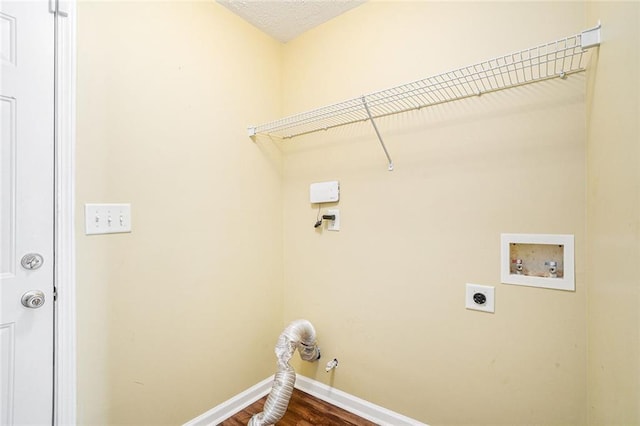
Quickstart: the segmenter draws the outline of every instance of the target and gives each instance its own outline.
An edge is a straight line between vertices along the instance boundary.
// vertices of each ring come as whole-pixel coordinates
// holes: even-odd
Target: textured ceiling
[[[248,22],[267,34],[284,43],[288,42],[303,33],[365,2],[367,0],[215,0]]]

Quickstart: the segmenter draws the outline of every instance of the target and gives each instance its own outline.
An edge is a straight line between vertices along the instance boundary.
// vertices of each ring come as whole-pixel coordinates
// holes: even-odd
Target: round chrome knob
[[[28,308],[35,309],[41,307],[45,302],[45,296],[43,292],[38,290],[33,290],[25,293],[22,297],[21,301],[22,305]]]

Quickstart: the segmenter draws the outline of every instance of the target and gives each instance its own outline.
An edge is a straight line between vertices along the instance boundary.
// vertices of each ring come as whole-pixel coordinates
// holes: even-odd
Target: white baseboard
[[[313,396],[382,426],[429,426],[423,423],[374,404],[304,376],[298,375],[294,387]],[[270,376],[257,384],[183,425],[184,426],[215,426],[224,421],[269,393],[275,376]]]
[[[248,406],[255,402],[269,393],[272,387],[274,376],[272,375],[257,384],[215,407],[183,425],[184,426],[215,426],[239,412]]]
[[[320,399],[382,426],[428,426],[426,424],[410,418],[359,398],[304,376],[298,375],[296,380],[295,387],[300,390]]]

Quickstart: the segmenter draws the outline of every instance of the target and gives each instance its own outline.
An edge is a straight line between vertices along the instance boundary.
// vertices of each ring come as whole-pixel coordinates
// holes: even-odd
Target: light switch
[[[131,232],[131,204],[85,204],[85,231],[86,235],[117,233],[126,233]]]

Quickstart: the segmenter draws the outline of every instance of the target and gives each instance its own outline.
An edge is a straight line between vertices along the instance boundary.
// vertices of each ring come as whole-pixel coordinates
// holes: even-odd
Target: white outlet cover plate
[[[495,287],[491,286],[482,285],[467,283],[466,288],[465,307],[468,309],[494,313],[495,311]],[[480,305],[474,301],[474,295],[478,293],[485,295],[486,301]]]
[[[131,204],[85,204],[85,231],[86,235],[106,234],[117,233],[127,233],[131,232]]]
[[[328,221],[327,230],[332,231],[339,231],[340,229],[340,213],[339,209],[328,209],[327,212],[328,215],[334,215],[335,219],[334,220],[330,220]]]

